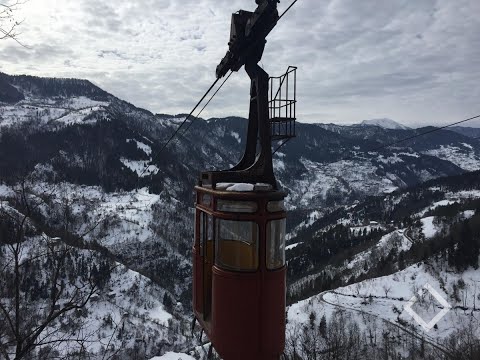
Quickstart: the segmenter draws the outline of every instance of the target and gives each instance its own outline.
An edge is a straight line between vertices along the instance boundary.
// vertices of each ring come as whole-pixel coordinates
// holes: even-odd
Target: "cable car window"
[[[216,265],[225,269],[241,271],[252,271],[258,268],[258,241],[259,233],[258,226],[255,222],[245,221],[236,221],[217,219]]]
[[[201,204],[205,206],[210,207],[212,200],[212,199],[211,195],[207,194],[203,194],[202,196],[201,194]]]
[[[285,211],[284,201],[283,200],[281,201],[274,201],[268,202],[267,206],[267,210],[270,212],[278,212]]]
[[[285,264],[285,247],[286,225],[286,219],[281,219],[279,220],[270,221],[267,226],[267,231],[266,238],[267,242],[266,255],[266,263],[267,269],[272,270],[282,268]]]
[[[207,241],[212,241],[214,240],[213,229],[213,217],[210,215],[208,215],[207,218]]]
[[[239,213],[255,213],[258,207],[256,202],[244,201],[235,201],[223,200],[219,199],[217,202],[217,210],[219,211]]]

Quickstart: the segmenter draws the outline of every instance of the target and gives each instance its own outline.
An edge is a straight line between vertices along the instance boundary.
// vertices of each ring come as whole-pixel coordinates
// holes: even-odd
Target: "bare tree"
[[[18,30],[19,26],[23,23],[23,20],[19,20],[16,16],[16,12],[18,11],[20,6],[26,2],[24,1],[16,0],[12,2],[7,0],[7,2],[0,3],[0,40],[9,39],[16,41],[19,45],[25,46],[19,39],[20,32]]]
[[[54,189],[32,195],[24,180],[13,199],[8,203],[0,202],[0,357],[8,360],[13,359],[17,360],[31,358],[35,351],[43,351],[43,356],[50,356],[49,352],[62,345],[66,347],[76,346],[77,351],[84,351],[91,335],[79,330],[83,327],[81,316],[72,316],[81,314],[90,300],[97,290],[98,283],[97,274],[92,271],[92,265],[87,262],[83,269],[75,268],[71,270],[81,273],[73,275],[67,271],[71,267],[65,263],[76,258],[73,247],[67,245],[58,238],[49,238],[34,225],[34,217]],[[65,219],[68,213],[66,208]]]
[[[385,294],[385,297],[388,298],[388,294],[389,294],[392,288],[392,286],[388,284],[384,284],[382,287]]]
[[[298,325],[294,327],[287,330],[286,346],[285,353],[285,358],[289,360],[300,360],[301,358],[299,354],[301,351],[302,346],[301,343],[302,329]]]
[[[471,278],[470,279],[473,283],[474,287],[473,294],[473,311],[475,311],[477,310],[476,306],[477,294],[477,283],[480,282],[475,280]]]

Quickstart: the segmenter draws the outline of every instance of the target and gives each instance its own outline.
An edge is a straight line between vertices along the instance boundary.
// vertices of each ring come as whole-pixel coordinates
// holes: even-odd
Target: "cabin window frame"
[[[272,271],[277,270],[283,268],[286,264],[285,248],[286,246],[286,218],[277,219],[268,221],[266,227],[266,240],[265,259],[265,263],[266,269]],[[279,224],[279,228],[274,228],[275,224]]]

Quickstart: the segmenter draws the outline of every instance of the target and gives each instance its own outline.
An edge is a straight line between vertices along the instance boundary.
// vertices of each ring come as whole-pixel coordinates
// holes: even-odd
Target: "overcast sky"
[[[389,118],[410,126],[451,123],[480,113],[480,0],[300,0],[270,34],[262,63],[269,75],[278,75],[289,65],[298,65],[298,119],[304,122],[356,123],[364,119]],[[187,113],[215,79],[215,67],[227,51],[231,14],[239,9],[252,10],[256,6],[254,0],[29,0],[18,15],[23,20],[21,39],[30,49],[22,48],[12,41],[0,41],[0,71],[12,74],[86,78],[118,97],[156,113]],[[249,80],[243,69],[232,77],[201,117],[246,116],[248,112]],[[279,5],[280,12],[288,6],[290,0],[283,0]]]

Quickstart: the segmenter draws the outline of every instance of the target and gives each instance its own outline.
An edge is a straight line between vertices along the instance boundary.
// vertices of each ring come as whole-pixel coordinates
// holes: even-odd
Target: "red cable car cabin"
[[[243,65],[251,80],[250,107],[245,153],[239,163],[230,170],[204,172],[196,189],[195,240],[193,248],[193,308],[195,316],[219,355],[225,360],[278,360],[283,352],[285,344],[285,303],[286,291],[285,234],[286,214],[283,203],[285,194],[277,189],[272,162],[272,141],[283,141],[282,145],[295,136],[296,88],[296,67],[289,67],[285,74],[277,78],[272,78],[258,65],[263,53],[268,33],[272,30],[278,21],[277,0],[256,0],[258,6],[255,12],[240,11],[232,16],[232,28],[228,52],[217,68],[217,80],[231,71],[238,71]]]
[[[286,278],[285,255],[285,237],[286,215],[283,204],[285,194],[279,191],[232,192],[219,189],[218,184],[216,190],[196,186],[197,195],[193,274],[194,278],[194,312],[217,352],[225,359],[278,360],[283,351],[285,343],[285,284]]]

